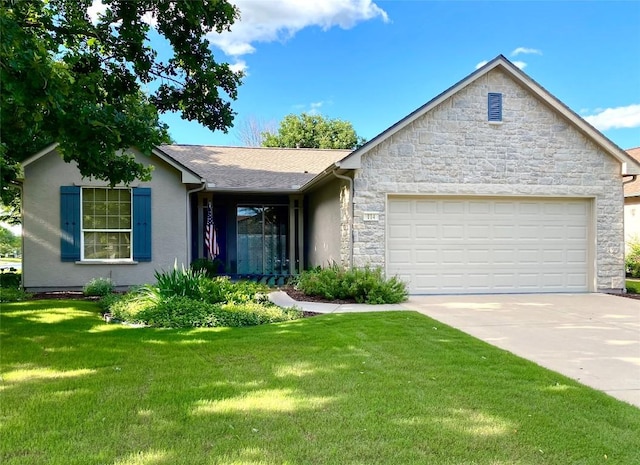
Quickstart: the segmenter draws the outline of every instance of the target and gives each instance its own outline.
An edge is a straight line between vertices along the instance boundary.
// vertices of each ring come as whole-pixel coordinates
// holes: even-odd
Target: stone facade
[[[623,195],[619,162],[601,149],[567,120],[498,67],[477,79],[414,121],[362,155],[361,167],[354,176],[353,248],[354,266],[373,265],[385,266],[385,214],[387,194],[568,197],[592,198],[595,204],[595,232],[596,286],[598,290],[624,289]],[[500,124],[487,122],[487,95],[490,91],[503,93],[503,120]],[[363,222],[365,212],[379,212],[379,222]]]

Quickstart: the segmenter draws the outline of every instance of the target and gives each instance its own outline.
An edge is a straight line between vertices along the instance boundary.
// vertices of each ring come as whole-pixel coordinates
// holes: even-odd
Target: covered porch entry
[[[191,195],[191,261],[202,258],[216,261],[219,273],[238,278],[260,279],[276,283],[292,275],[298,274],[304,267],[304,212],[302,195],[269,195],[231,194],[212,192],[199,192]]]

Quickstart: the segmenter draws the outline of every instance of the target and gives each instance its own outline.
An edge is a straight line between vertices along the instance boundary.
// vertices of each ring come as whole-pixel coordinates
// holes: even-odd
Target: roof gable
[[[372,139],[361,147],[337,162],[336,166],[343,169],[360,169],[362,156],[430,111],[437,106],[458,92],[495,69],[499,68],[555,111],[560,114],[597,145],[621,163],[621,175],[633,175],[640,174],[640,163],[631,157],[620,148],[532,79],[501,54],[491,61],[411,113]]]
[[[183,184],[202,183],[202,179],[194,172],[187,167],[181,164],[177,161],[158,150],[154,149],[152,153],[159,158],[174,168],[181,173],[181,179]],[[22,177],[24,174],[24,168],[31,164],[55,151],[55,150],[59,145],[59,143],[55,143],[48,146],[25,160],[21,164]]]

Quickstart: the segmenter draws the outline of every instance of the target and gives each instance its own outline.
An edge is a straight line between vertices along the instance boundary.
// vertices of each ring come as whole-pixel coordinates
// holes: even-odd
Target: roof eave
[[[184,184],[201,184],[206,181],[199,175],[157,147],[152,149],[152,153],[159,158],[177,170],[181,173],[181,182]]]

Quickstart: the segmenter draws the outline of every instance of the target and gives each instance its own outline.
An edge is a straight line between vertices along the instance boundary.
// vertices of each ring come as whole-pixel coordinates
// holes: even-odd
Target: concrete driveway
[[[614,397],[640,407],[640,301],[622,297],[602,294],[528,294],[522,295],[428,296],[412,296],[403,306],[408,309],[414,309],[441,322],[459,329],[471,335],[578,381],[586,385],[605,392]]]

